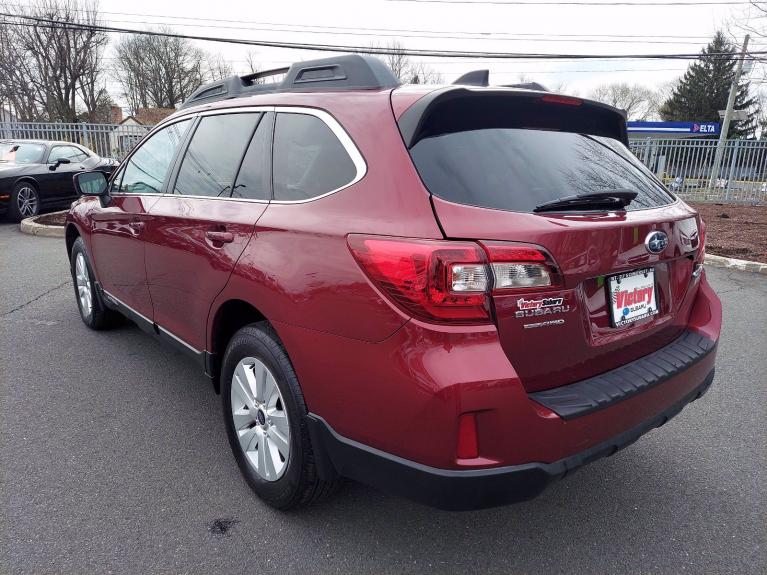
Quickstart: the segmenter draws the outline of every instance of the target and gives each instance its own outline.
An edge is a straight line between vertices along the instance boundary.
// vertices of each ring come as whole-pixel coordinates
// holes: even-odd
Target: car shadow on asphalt
[[[527,564],[544,556],[556,566],[566,557],[585,557],[594,554],[631,555],[637,553],[652,555],[654,549],[666,549],[675,554],[685,554],[685,535],[696,521],[703,521],[712,510],[710,500],[701,499],[700,493],[710,481],[704,470],[678,465],[685,448],[675,445],[672,438],[678,431],[684,435],[685,417],[699,406],[692,404],[675,420],[613,456],[594,463],[553,484],[537,499],[509,506],[468,512],[450,512],[434,509],[397,497],[387,495],[363,485],[348,481],[332,498],[309,508],[283,513],[268,508],[249,491],[228,453],[221,468],[221,450],[226,451],[219,396],[215,395],[204,376],[195,377],[205,391],[187,394],[191,367],[187,359],[174,353],[165,357],[164,368],[185,376],[165,379],[166,391],[176,399],[194,404],[178,408],[199,415],[186,421],[184,427],[200,426],[197,430],[177,429],[176,434],[201,433],[206,426],[215,427],[219,450],[203,455],[189,465],[216,465],[226,476],[236,498],[247,505],[229,519],[236,522],[228,534],[241,545],[261,517],[295,533],[320,533],[332,540],[335,554],[357,553],[365,548],[370,564],[385,564],[393,552],[409,554],[447,568],[471,559],[474,565],[497,565],[498,557],[487,557],[487,552],[501,554],[509,564]],[[155,355],[147,346],[159,346],[130,323],[109,334],[116,338],[144,338],[137,353]],[[737,504],[724,489],[714,494],[718,510]],[[482,542],[481,549],[472,547],[472,543]]]

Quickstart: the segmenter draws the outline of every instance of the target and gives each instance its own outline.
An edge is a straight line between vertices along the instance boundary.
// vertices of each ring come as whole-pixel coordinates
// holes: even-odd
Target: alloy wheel
[[[239,362],[233,374],[231,386],[231,404],[233,423],[243,453],[250,464],[261,478],[268,481],[275,481],[283,475],[287,467],[290,454],[290,434],[288,416],[282,396],[273,375],[263,362],[253,357],[246,357]]]
[[[92,311],[92,295],[90,278],[83,253],[78,252],[75,261],[75,279],[77,287],[79,303],[84,316],[88,317]]]
[[[17,197],[17,206],[20,214],[25,217],[30,217],[36,214],[37,212],[38,199],[35,190],[28,186],[24,186],[18,190]]]

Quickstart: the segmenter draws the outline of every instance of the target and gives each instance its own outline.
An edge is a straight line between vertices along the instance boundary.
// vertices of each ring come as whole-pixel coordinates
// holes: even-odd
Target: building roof
[[[143,125],[149,125],[149,126],[157,124],[175,112],[175,108],[163,108],[153,107],[151,108],[139,108],[133,117],[137,122]]]

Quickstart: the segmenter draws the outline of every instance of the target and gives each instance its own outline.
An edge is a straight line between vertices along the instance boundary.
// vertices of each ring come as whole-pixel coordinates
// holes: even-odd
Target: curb
[[[767,264],[765,263],[758,262],[725,257],[707,253],[705,257],[704,263],[709,266],[757,273],[762,274],[767,274]]]
[[[20,224],[20,232],[37,236],[63,238],[65,237],[65,227],[63,226],[45,225],[37,223],[35,219],[40,216],[34,216],[34,217],[23,219]]]

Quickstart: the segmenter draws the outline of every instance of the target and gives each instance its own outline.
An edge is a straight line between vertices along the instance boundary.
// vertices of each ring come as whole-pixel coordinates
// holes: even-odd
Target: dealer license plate
[[[649,268],[608,277],[608,284],[612,323],[614,327],[621,327],[647,317],[658,314],[656,299],[656,288],[653,269]]]

